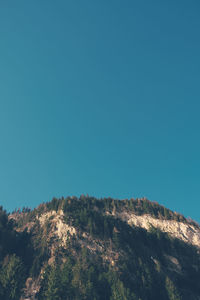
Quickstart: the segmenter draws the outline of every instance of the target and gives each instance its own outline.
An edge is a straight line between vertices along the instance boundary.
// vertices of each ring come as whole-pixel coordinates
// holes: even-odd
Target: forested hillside
[[[200,229],[198,224],[147,199],[115,200],[110,198],[104,199],[97,199],[87,196],[81,196],[80,198],[70,197],[59,199],[54,198],[51,202],[45,203],[33,210],[26,208],[16,211],[8,215],[1,207],[0,214],[0,262],[1,266],[0,277],[0,299],[43,299],[52,300],[56,299],[121,300],[132,299],[139,300],[191,300],[200,300]],[[148,219],[148,229],[146,224]]]

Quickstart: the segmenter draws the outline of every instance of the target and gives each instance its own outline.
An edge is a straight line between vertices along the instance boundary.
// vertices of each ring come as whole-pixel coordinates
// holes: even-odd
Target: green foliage
[[[166,280],[165,285],[166,289],[169,299],[170,300],[181,300],[181,298],[179,292],[178,293],[177,289],[174,284],[170,279],[169,277],[166,277]]]
[[[62,297],[69,299],[135,299],[150,300],[161,299],[165,300],[172,299],[182,299],[180,295],[185,293],[182,279],[180,274],[173,272],[169,268],[169,262],[166,255],[176,257],[187,274],[184,279],[184,283],[188,288],[193,290],[197,295],[199,292],[198,283],[196,279],[200,274],[200,269],[189,268],[191,258],[192,256],[194,265],[200,266],[199,258],[194,248],[189,246],[178,240],[172,238],[167,234],[151,226],[149,233],[141,228],[131,227],[126,223],[106,212],[116,214],[121,211],[126,210],[130,210],[137,214],[149,213],[154,216],[165,219],[173,219],[180,220],[185,222],[185,219],[157,204],[144,199],[118,201],[109,198],[99,200],[86,196],[82,196],[79,198],[71,197],[64,199],[57,200],[55,199],[47,205],[47,209],[63,209],[65,214],[65,219],[67,223],[76,227],[79,232],[87,232],[92,238],[103,240],[106,246],[116,253],[120,253],[115,266],[111,269],[106,265],[101,262],[92,263],[87,254],[76,249],[76,260],[70,259],[70,268],[60,266],[61,285]],[[75,238],[71,244],[73,250],[77,244]],[[171,279],[166,281],[166,276]],[[177,282],[175,288],[174,281]],[[190,276],[193,280],[189,280]],[[62,286],[66,287],[64,290]]]
[[[138,215],[149,214],[157,218],[188,222],[185,218],[147,199],[125,200],[120,201],[109,198],[98,200],[92,197],[82,195],[80,198],[72,197],[58,199],[54,198],[50,203],[40,205],[36,210],[25,209],[15,212],[15,222],[10,221],[6,212],[0,207],[0,299],[20,299],[26,278],[31,277],[36,280],[42,271],[41,288],[37,296],[37,300],[63,300],[102,300],[161,300],[181,300],[196,299],[200,292],[199,282],[200,274],[200,258],[196,248],[170,236],[157,228],[151,227],[149,231],[136,227],[132,227],[117,217],[120,212],[133,212]],[[67,240],[67,248],[63,249],[55,238],[48,239],[52,229],[51,218],[42,227],[37,219],[41,214],[53,210],[58,212],[61,208],[64,213],[64,220],[67,224],[76,228],[77,235],[69,236]],[[27,223],[33,223],[34,225],[30,232],[20,230],[25,227]],[[102,246],[101,250],[88,250],[91,243]],[[179,262],[179,268],[171,262],[170,257]],[[55,259],[49,263],[52,253]],[[18,231],[13,230],[15,225]],[[88,237],[85,239],[83,233]]]
[[[58,268],[57,265],[51,268],[48,275],[47,288],[45,292],[45,299],[48,300],[54,300],[61,299],[60,296],[61,296],[60,293],[61,293],[60,290],[61,287],[60,282],[60,273]]]
[[[0,275],[1,288],[2,298],[6,300],[15,299],[19,299],[21,290],[22,286],[23,287],[25,276],[25,269],[21,260],[21,259],[14,254],[10,256],[6,256],[3,263]]]
[[[76,262],[72,257],[69,256],[64,264],[60,263],[55,266],[47,266],[44,273],[42,285],[42,288],[38,296],[40,300],[47,299],[86,299],[91,300],[96,299],[109,299],[110,291],[110,287],[103,274],[105,270],[102,266],[96,266],[94,262],[91,261],[87,253],[83,250],[81,255]],[[100,298],[103,294],[104,298]]]
[[[65,212],[72,213],[76,212],[79,208],[81,216],[80,219],[81,223],[85,223],[88,216],[88,213],[91,209],[94,213],[94,208],[101,213],[106,211],[116,213],[122,210],[126,210],[131,211],[138,215],[149,214],[157,218],[164,219],[174,220],[187,223],[188,222],[196,226],[195,222],[188,220],[183,216],[164,207],[160,205],[156,202],[152,202],[145,198],[134,199],[126,200],[128,199],[122,200],[117,200],[110,198],[97,199],[93,197],[81,195],[81,198],[73,197],[69,197],[65,199],[63,197],[60,199],[53,198],[52,201],[46,204],[46,209],[58,211],[59,209],[63,209]],[[41,211],[41,204],[38,209]]]
[[[123,282],[118,278],[117,279],[116,273],[115,273],[111,281],[111,295],[110,300],[132,300],[136,299],[136,297],[133,292],[131,293],[130,294],[130,290],[124,286]]]

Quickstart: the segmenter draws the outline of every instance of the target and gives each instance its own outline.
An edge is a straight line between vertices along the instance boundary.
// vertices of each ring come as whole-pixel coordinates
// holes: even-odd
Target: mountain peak
[[[21,264],[25,276],[19,282],[16,276],[17,291],[14,299],[33,299],[94,299],[140,299],[145,300],[166,299],[199,299],[200,293],[198,279],[200,275],[200,228],[197,223],[156,203],[143,198],[142,199],[118,200],[110,198],[98,199],[83,195],[79,198],[71,197],[58,199],[54,198],[50,202],[41,204],[34,210],[23,209],[8,216],[6,222],[2,223],[3,232],[7,232],[7,236],[14,237],[10,243],[16,245],[10,250],[6,244],[1,254],[2,274],[2,298],[6,295],[5,277],[6,269],[13,265],[13,259],[16,264]]]

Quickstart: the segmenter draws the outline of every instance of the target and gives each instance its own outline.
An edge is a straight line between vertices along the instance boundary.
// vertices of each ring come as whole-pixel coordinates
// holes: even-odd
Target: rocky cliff
[[[30,299],[131,299],[137,300],[174,299],[200,299],[200,290],[199,286],[200,270],[200,228],[198,224],[153,202],[146,199],[116,200],[110,198],[104,199],[97,199],[87,196],[81,196],[80,198],[72,197],[58,199],[54,198],[51,202],[44,204],[33,210],[24,209],[10,215],[9,219],[13,224],[16,237],[24,241],[23,246],[25,250],[17,250],[16,255],[20,257],[25,271],[24,286],[19,291],[21,300]],[[9,253],[7,257],[3,254],[1,264],[8,267],[10,257],[16,254]],[[5,298],[5,286],[2,291]],[[18,299],[15,297],[7,299]]]

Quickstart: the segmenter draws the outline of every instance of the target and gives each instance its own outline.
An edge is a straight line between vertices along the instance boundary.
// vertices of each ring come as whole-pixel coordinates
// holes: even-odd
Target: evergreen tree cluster
[[[41,205],[32,211],[28,209],[16,210],[11,217],[0,207],[0,299],[10,299],[19,300],[23,293],[27,279],[38,280],[40,287],[35,299],[41,300],[45,299],[72,300],[84,299],[89,300],[161,300],[196,300],[200,295],[200,257],[198,249],[153,227],[148,231],[138,227],[132,227],[117,217],[117,212],[129,211],[139,215],[147,213],[161,219],[171,219],[183,222],[188,222],[185,218],[145,199],[127,200],[120,201],[109,198],[100,200],[87,196],[81,196],[80,198],[72,197],[58,199],[54,198],[51,202]],[[47,240],[52,229],[51,224],[51,218],[42,226],[38,220],[42,214],[52,211],[58,212],[63,210],[65,223],[76,228],[76,235],[69,236],[65,248],[61,247],[58,240]],[[91,251],[89,241],[99,242],[102,246],[102,251]],[[89,238],[85,241],[82,233],[86,233]]]

